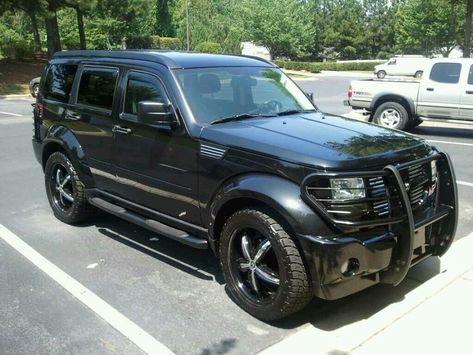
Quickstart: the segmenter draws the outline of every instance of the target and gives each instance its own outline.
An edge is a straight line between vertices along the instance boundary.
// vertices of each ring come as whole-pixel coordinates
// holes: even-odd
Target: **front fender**
[[[64,152],[65,152],[77,171],[80,179],[86,187],[94,187],[95,185],[90,169],[86,161],[85,154],[77,138],[70,129],[62,125],[55,125],[49,129],[43,141],[42,159],[43,169],[49,156],[49,155],[56,151],[59,145]]]
[[[287,223],[297,235],[321,235],[325,236],[334,234],[332,229],[302,200],[300,192],[300,186],[291,181],[278,176],[263,174],[240,175],[228,180],[220,187],[213,201],[210,205],[208,212],[209,216],[209,228],[211,239],[215,239],[214,232],[215,221],[222,209],[238,199],[245,198],[258,201],[276,211]]]

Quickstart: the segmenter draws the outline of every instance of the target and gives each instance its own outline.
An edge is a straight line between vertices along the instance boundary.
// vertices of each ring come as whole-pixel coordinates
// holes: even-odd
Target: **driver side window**
[[[139,75],[131,75],[128,77],[123,110],[124,114],[136,116],[138,113],[138,102],[144,101],[165,102],[163,87],[159,80],[151,76],[141,74]]]

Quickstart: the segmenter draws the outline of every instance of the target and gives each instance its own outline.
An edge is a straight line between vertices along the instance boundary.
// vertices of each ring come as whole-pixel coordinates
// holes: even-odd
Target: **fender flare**
[[[219,188],[207,210],[207,217],[209,229],[209,235],[211,244],[215,244],[218,238],[215,232],[217,219],[222,209],[238,199],[249,199],[257,201],[269,207],[280,215],[296,235],[297,238],[308,235],[333,235],[334,232],[317,213],[306,204],[302,199],[299,185],[287,179],[278,176],[260,173],[252,174],[239,175],[225,181]]]
[[[95,185],[90,169],[86,163],[85,154],[82,147],[74,133],[68,128],[62,125],[54,125],[51,126],[42,142],[42,149],[41,156],[43,169],[45,168],[47,157],[52,152],[57,151],[57,146],[61,147],[71,161],[77,172],[81,181],[83,182],[86,187],[94,187]]]
[[[397,101],[394,99],[402,100],[406,102],[407,102],[408,106],[409,112],[408,112],[411,117],[415,116],[415,104],[413,100],[412,99],[396,93],[390,92],[383,92],[376,94],[373,98],[370,105],[369,110],[372,114],[370,118],[371,122],[374,116],[375,109],[379,100],[384,98],[387,97],[393,98],[393,100],[387,100],[390,101]]]

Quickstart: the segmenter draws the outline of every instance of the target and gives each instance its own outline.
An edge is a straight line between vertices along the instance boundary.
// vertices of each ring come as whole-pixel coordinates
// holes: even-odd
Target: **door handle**
[[[119,126],[120,125],[116,125],[112,127],[112,132],[124,134],[130,134],[132,130],[130,128]]]
[[[473,91],[468,90],[467,89],[466,94],[473,95]]]
[[[430,91],[434,91],[434,88],[428,88],[425,90]]]
[[[69,112],[66,113],[64,118],[68,120],[78,120],[82,117],[80,115],[75,113]]]

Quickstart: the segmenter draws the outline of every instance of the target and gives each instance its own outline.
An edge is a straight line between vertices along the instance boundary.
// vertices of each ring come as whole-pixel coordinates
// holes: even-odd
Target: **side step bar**
[[[208,245],[207,240],[193,236],[184,231],[180,230],[157,221],[140,215],[130,211],[120,206],[116,205],[98,197],[89,198],[89,202],[93,205],[123,219],[145,228],[169,238],[198,249],[207,249]]]

